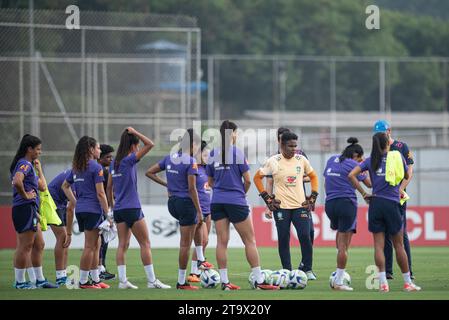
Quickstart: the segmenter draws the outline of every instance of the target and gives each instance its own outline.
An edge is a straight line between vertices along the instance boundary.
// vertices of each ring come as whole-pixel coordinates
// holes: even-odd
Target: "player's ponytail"
[[[373,137],[373,141],[371,155],[371,169],[374,171],[378,170],[381,164],[383,154],[386,150],[388,145],[388,137],[386,133],[382,132],[377,132]]]
[[[12,174],[17,164],[18,160],[19,160],[24,157],[25,157],[27,151],[29,147],[33,148],[33,149],[39,145],[42,144],[41,140],[37,137],[27,134],[25,134],[22,138],[17,151],[10,166],[10,173]]]
[[[189,128],[185,133],[181,141],[181,147],[179,151],[179,153],[183,152],[188,154],[193,157],[193,145],[195,144],[199,145],[201,140],[199,136],[195,133],[194,132],[192,128]]]
[[[236,129],[237,131],[237,125],[229,120],[225,120],[221,125],[220,129],[221,139],[221,150],[222,164],[226,166],[226,152],[229,148],[229,146],[231,139],[231,135]]]
[[[129,133],[127,129],[125,129],[122,134],[121,137],[120,142],[115,159],[114,164],[114,170],[118,170],[121,160],[126,157],[129,153],[131,149],[132,146],[137,144],[139,143],[139,139],[136,135]]]
[[[86,136],[81,137],[76,146],[74,155],[72,163],[72,167],[74,172],[84,172],[87,168],[88,162],[90,158],[90,150],[96,146],[97,142],[93,137]]]
[[[363,156],[364,152],[363,148],[358,144],[358,139],[355,137],[351,137],[346,140],[349,144],[343,151],[339,158],[340,162],[342,162],[346,159],[352,159],[356,154],[359,158]]]

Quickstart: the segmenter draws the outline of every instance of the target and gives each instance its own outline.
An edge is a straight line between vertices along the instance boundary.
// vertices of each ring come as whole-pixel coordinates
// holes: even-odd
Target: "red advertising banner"
[[[413,246],[449,246],[449,207],[430,207],[420,206],[420,207],[407,207],[407,228],[409,239]],[[253,207],[253,220],[255,231],[257,245],[263,247],[277,247],[277,234],[276,227],[273,220],[264,217],[264,207]],[[335,232],[330,229],[330,222],[324,211],[324,207],[321,206],[316,208],[313,218],[315,230],[315,235],[314,246],[335,246]],[[352,237],[351,246],[372,246],[373,243],[371,234],[368,230],[368,207],[364,206],[358,208],[357,233]],[[291,245],[298,245],[296,233],[292,225]]]

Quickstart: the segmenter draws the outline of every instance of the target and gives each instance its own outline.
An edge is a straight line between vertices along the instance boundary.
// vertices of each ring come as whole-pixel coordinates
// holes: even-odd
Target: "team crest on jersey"
[[[277,212],[277,217],[279,221],[283,220],[283,216],[282,212]]]
[[[170,170],[171,169],[171,165],[169,165],[171,164],[167,165],[167,170]]]

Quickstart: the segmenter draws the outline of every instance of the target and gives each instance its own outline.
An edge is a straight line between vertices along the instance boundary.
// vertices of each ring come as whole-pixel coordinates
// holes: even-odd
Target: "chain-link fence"
[[[2,138],[0,142],[2,203],[8,203],[10,194],[9,163],[17,148],[18,142],[24,133],[31,133],[40,137],[44,142],[44,166],[58,170],[69,165],[77,139],[86,134],[94,137],[99,141],[117,146],[121,131],[127,126],[133,126],[149,135],[159,143],[158,149],[167,149],[168,133],[175,128],[185,127],[200,115],[200,57],[201,35],[194,18],[184,16],[103,12],[82,12],[80,16],[80,29],[67,30],[65,22],[68,15],[63,12],[55,11],[1,9],[0,14],[0,101],[0,117]],[[50,169],[50,177],[55,171]]]

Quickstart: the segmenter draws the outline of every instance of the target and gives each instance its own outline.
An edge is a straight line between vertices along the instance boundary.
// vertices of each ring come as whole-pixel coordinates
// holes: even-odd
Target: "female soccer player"
[[[331,230],[337,230],[336,241],[338,251],[337,256],[337,266],[334,290],[349,291],[353,291],[353,288],[343,284],[343,279],[347,261],[347,254],[353,233],[356,233],[357,211],[357,199],[355,190],[348,178],[348,174],[362,161],[364,152],[362,147],[358,143],[358,138],[350,138],[346,141],[350,144],[344,150],[341,155],[335,155],[330,157],[327,162],[323,175],[325,179],[325,189],[326,195],[325,212],[331,222]],[[369,177],[365,174],[359,174],[357,177],[358,181],[363,181],[366,186],[370,188],[371,184]]]
[[[310,234],[310,207],[314,206],[318,195],[318,178],[308,160],[303,156],[296,154],[298,136],[291,132],[284,132],[281,137],[281,153],[268,159],[262,168],[257,171],[254,177],[254,181],[261,196],[271,211],[274,211],[274,218],[276,222],[278,237],[278,244],[279,254],[283,268],[291,270],[290,241],[290,231],[292,222],[296,230],[298,238],[301,246],[302,260],[298,268],[306,273],[309,279],[314,279],[315,277],[312,271],[313,249]],[[268,175],[273,176],[274,187],[276,191],[276,196],[268,194],[263,186],[262,179]],[[306,197],[304,192],[303,181],[304,174],[310,178],[312,192],[310,197]]]
[[[38,159],[41,153],[42,143],[38,137],[27,134],[24,135],[14,158],[10,166],[10,170],[13,189],[12,219],[17,235],[17,245],[14,257],[15,277],[15,288],[20,289],[32,289],[36,287],[43,288],[58,288],[46,280],[43,275],[42,266],[42,255],[44,244],[41,230],[39,224],[39,199],[38,192],[45,190],[46,184],[40,163]],[[25,274],[28,266],[31,283],[25,281]]]
[[[195,248],[192,253],[191,272],[188,278],[188,282],[200,282],[200,271],[198,267],[198,263],[202,264],[206,268],[215,268],[212,264],[206,261],[205,254],[205,250],[208,243],[208,239],[211,228],[210,206],[211,196],[211,189],[208,184],[208,179],[206,171],[206,166],[208,157],[210,150],[206,148],[207,144],[204,140],[201,143],[201,163],[198,167],[197,188],[199,199],[202,210],[204,223],[197,226],[194,237]]]
[[[119,243],[116,258],[118,269],[120,289],[137,289],[137,287],[128,281],[126,275],[126,266],[125,257],[129,244],[131,233],[136,238],[140,246],[141,258],[147,278],[147,287],[152,288],[167,289],[171,287],[162,283],[160,280],[156,279],[153,266],[149,236],[147,227],[141,207],[137,189],[137,164],[154,146],[153,142],[145,136],[130,126],[122,133],[117,153],[116,158],[112,161],[108,184],[108,195],[109,201],[112,205],[114,213],[114,219],[117,225]],[[139,139],[144,144],[142,148],[139,147]]]
[[[57,207],[56,211],[62,222],[60,225],[50,225],[51,228],[56,238],[56,242],[54,250],[56,273],[56,283],[59,285],[65,285],[67,281],[67,273],[66,273],[68,254],[68,248],[71,242],[73,219],[75,205],[73,202],[69,201],[62,188],[62,185],[71,170],[69,169],[57,175],[48,185],[49,192]],[[71,197],[74,198],[71,187],[67,191],[71,193]]]
[[[80,232],[84,232],[85,238],[84,249],[81,257],[80,266],[80,274],[79,287],[83,289],[106,289],[110,286],[100,281],[98,266],[99,262],[99,226],[103,220],[103,214],[108,212],[108,205],[105,192],[103,185],[104,180],[102,167],[95,161],[99,158],[101,150],[99,145],[95,139],[84,135],[77,143],[73,159],[72,169],[62,186],[65,194],[70,196],[69,201],[76,203],[75,212]],[[69,189],[73,183],[76,196],[76,200],[71,198]],[[92,281],[88,281],[89,269]]]
[[[268,284],[264,281],[264,277],[261,271],[259,255],[256,245],[253,227],[246,198],[246,194],[249,189],[251,184],[248,164],[242,151],[236,148],[235,144],[237,137],[237,125],[227,120],[222,123],[220,129],[222,145],[220,149],[215,149],[211,151],[206,171],[207,171],[209,184],[213,188],[213,193],[211,203],[211,217],[215,224],[217,235],[217,241],[216,256],[223,290],[237,290],[241,288],[233,284],[228,280],[227,263],[227,249],[230,233],[230,223],[232,223],[239,234],[245,247],[246,258],[251,267],[256,281],[255,288],[265,290],[278,290],[279,287]]]
[[[403,238],[403,222],[400,211],[400,184],[393,186],[386,180],[386,163],[387,155],[390,150],[390,142],[386,133],[380,132],[373,135],[373,140],[371,156],[350,172],[349,177],[354,187],[363,195],[365,199],[369,199],[369,204],[368,221],[369,231],[373,233],[375,253],[375,262],[379,270],[380,292],[389,292],[389,286],[386,278],[384,249],[385,235],[388,234],[391,236],[396,253],[397,262],[402,272],[404,281],[404,290],[409,292],[422,290],[411,281],[407,257],[404,247]],[[360,173],[369,169],[369,172],[373,187],[373,192],[372,196],[367,194],[361,186],[357,178]],[[404,158],[401,155],[405,174],[404,178],[408,179],[407,168]]]
[[[181,148],[178,152],[168,155],[156,164],[150,167],[145,175],[160,185],[167,187],[169,196],[168,207],[170,214],[179,221],[181,237],[180,241],[179,262],[177,289],[186,290],[198,290],[198,288],[189,284],[186,280],[186,270],[188,262],[190,249],[197,224],[202,222],[203,217],[198,195],[196,182],[198,173],[198,165],[193,157],[198,151],[200,147],[200,138],[193,134],[193,129],[188,129],[182,140]],[[162,180],[156,174],[164,170],[166,171],[167,181]],[[199,268],[205,268],[201,264]]]

